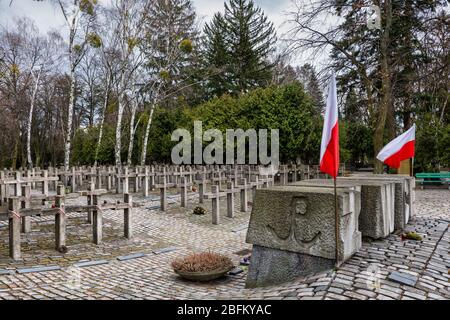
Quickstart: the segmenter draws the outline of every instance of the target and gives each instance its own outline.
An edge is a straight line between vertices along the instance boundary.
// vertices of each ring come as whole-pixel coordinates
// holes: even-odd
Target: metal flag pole
[[[339,265],[339,222],[338,207],[337,188],[337,177],[334,177],[334,197],[335,217],[335,237],[336,241],[335,246],[335,261],[336,259],[335,266],[338,267]]]

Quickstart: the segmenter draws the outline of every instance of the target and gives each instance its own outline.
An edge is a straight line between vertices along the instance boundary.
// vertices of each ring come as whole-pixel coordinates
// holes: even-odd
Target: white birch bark
[[[153,114],[156,107],[156,98],[152,105],[150,111],[148,122],[147,122],[145,134],[143,144],[141,156],[141,166],[144,166],[146,161],[147,152],[147,148],[149,136],[149,134],[151,126]]]
[[[35,84],[32,95],[29,114],[27,125],[27,157],[28,167],[30,170],[33,166],[33,164],[31,154],[31,135],[32,123],[34,108],[39,82],[41,73],[41,70],[39,70],[37,77],[35,80]]]
[[[97,167],[97,163],[98,155],[102,140],[103,134],[103,129],[106,111],[108,103],[109,92],[110,86],[110,76],[108,76],[107,79],[106,88],[104,98],[104,104],[100,121],[99,135],[95,152],[94,161],[94,167]]]
[[[70,71],[70,94],[68,110],[67,125],[65,141],[64,154],[64,165],[65,171],[69,171],[70,162],[71,140],[72,136],[73,116],[75,100],[75,68],[79,62],[75,56],[74,47],[73,49],[74,44],[80,10],[77,0],[74,1],[71,7],[71,16],[68,16],[62,2],[58,1],[62,12],[69,28],[69,40],[68,44]]]
[[[72,134],[73,118],[73,114],[75,99],[75,71],[72,69],[70,73],[70,80],[71,84],[70,89],[70,95],[68,113],[67,126],[65,144],[65,148],[64,165],[65,171],[69,171],[70,162],[71,140]]]
[[[135,132],[136,130],[134,122],[135,122],[135,117],[137,109],[138,103],[137,97],[135,97],[134,101],[133,101],[131,113],[130,126],[130,131],[129,144],[128,151],[127,164],[129,167],[132,163],[132,157],[134,140]]]
[[[124,85],[125,77],[124,72],[122,71],[119,88],[118,109],[117,121],[116,130],[115,154],[115,163],[117,167],[121,167],[121,138],[122,122],[124,107],[125,83]]]
[[[116,166],[120,167],[122,163],[121,157],[122,141],[122,123],[125,104],[125,93],[129,85],[129,81],[137,71],[143,62],[143,51],[138,50],[137,45],[132,43],[136,40],[142,39],[142,31],[143,22],[146,16],[141,12],[145,12],[150,2],[135,1],[129,0],[114,1],[114,13],[116,16],[117,23],[114,28],[114,32],[117,38],[117,46],[120,53],[120,73],[119,82],[117,87],[118,105],[115,144],[115,162]],[[127,163],[132,159],[128,156]],[[130,131],[132,137],[135,133]],[[135,130],[133,127],[129,130]],[[131,145],[131,152],[133,147]]]

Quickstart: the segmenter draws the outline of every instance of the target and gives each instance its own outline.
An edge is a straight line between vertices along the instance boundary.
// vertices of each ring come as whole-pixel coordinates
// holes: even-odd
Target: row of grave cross
[[[57,192],[55,196],[50,196],[46,197],[46,201],[55,202],[51,207],[41,204],[31,204],[36,199],[41,200],[41,197],[31,196],[31,186],[26,185],[21,187],[21,196],[12,196],[7,199],[7,205],[0,207],[0,220],[8,220],[9,226],[9,254],[12,259],[17,260],[21,259],[21,233],[29,233],[31,230],[31,217],[36,216],[54,216],[55,222],[55,246],[56,250],[61,251],[66,245],[66,232],[67,214],[74,213],[86,212],[88,222],[92,224],[92,239],[95,244],[101,244],[103,236],[103,226],[102,219],[104,210],[123,210],[124,220],[124,236],[130,240],[133,234],[132,219],[132,212],[133,204],[131,195],[125,192],[123,203],[109,203],[100,201],[101,195],[106,193],[106,190],[96,190],[92,184],[87,190],[79,192],[79,196],[87,196],[87,205],[66,205],[65,185],[57,185]]]
[[[278,167],[278,172],[261,171],[257,166],[193,166],[152,166],[129,168],[100,167],[96,168],[71,168],[68,172],[52,168],[45,170],[38,169],[17,171],[5,170],[0,171],[0,220],[9,220],[9,240],[10,256],[14,259],[20,259],[20,233],[30,232],[30,217],[38,215],[55,215],[55,247],[59,250],[66,245],[66,213],[75,212],[86,212],[88,222],[92,224],[93,242],[99,244],[102,240],[102,212],[109,209],[124,210],[124,233],[126,238],[132,238],[132,199],[129,188],[130,180],[135,193],[141,190],[146,198],[150,190],[160,189],[160,210],[167,211],[167,192],[170,187],[179,189],[181,207],[187,207],[189,190],[196,191],[193,187],[198,187],[198,201],[201,205],[205,199],[211,200],[212,214],[212,224],[220,224],[220,200],[226,197],[227,217],[233,218],[235,213],[234,199],[237,193],[240,198],[240,211],[248,212],[248,193],[251,189],[253,196],[257,188],[274,185],[275,177],[279,177],[279,182],[282,186],[290,181],[296,182],[299,175],[301,179],[313,177],[319,172],[310,170],[312,167],[301,168],[286,165]],[[99,199],[101,195],[113,191],[124,195],[124,203],[101,203]],[[87,197],[87,205],[65,206],[65,199],[81,195]],[[30,191],[39,185],[41,193],[32,195]],[[87,190],[74,193],[77,189],[87,185]],[[56,196],[49,196],[49,189],[56,190]],[[71,191],[71,195],[66,195],[66,189]],[[50,209],[48,203],[55,203]],[[210,192],[205,191],[210,184]]]
[[[66,171],[56,168],[51,168],[44,170],[37,168],[29,170],[0,170],[0,201],[4,201],[9,195],[20,195],[20,185],[25,183],[35,189],[37,184],[42,185],[42,195],[48,196],[49,185],[56,192],[56,187],[60,181],[72,192],[83,189],[95,179],[96,189],[104,189],[118,193],[128,193],[131,185],[135,193],[141,191],[143,195],[147,197],[149,192],[155,188],[156,181],[162,176],[166,176],[166,183],[179,184],[181,177],[186,177],[191,184],[199,174],[203,174],[209,180],[224,182],[230,179],[246,178],[250,182],[253,176],[265,176],[258,165],[231,165],[183,166],[153,165],[155,166],[117,167],[110,166],[90,167],[73,167]],[[318,177],[320,173],[318,166],[298,165],[280,165],[272,177],[282,185],[287,184],[289,180],[294,181]],[[13,192],[10,191],[10,186],[13,186]]]

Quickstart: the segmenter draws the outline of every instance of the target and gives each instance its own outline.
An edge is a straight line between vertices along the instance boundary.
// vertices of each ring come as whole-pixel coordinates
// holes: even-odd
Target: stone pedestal
[[[338,187],[355,187],[361,190],[361,212],[359,216],[359,229],[363,236],[369,237],[375,239],[386,237],[394,231],[395,205],[395,185],[394,181],[390,181],[379,179],[361,179],[342,177],[338,177],[337,182]],[[299,185],[316,187],[323,186],[333,189],[333,181],[330,179],[313,179],[311,180],[298,182],[292,185]]]
[[[289,281],[292,281],[301,276],[304,276],[318,272],[332,269],[334,266],[334,260],[299,253],[253,245],[252,253],[249,270],[246,282],[246,287],[250,288],[274,285]]]
[[[298,276],[319,272],[332,267],[335,262],[335,250],[336,246],[335,227],[334,192],[332,188],[290,186],[274,187],[267,189],[257,189],[247,235],[247,242],[254,245],[247,283],[247,287],[262,286],[289,281]],[[354,195],[354,191],[347,188],[338,188],[338,210],[339,222],[338,255],[340,261],[344,261],[353,255],[361,246],[361,234],[358,230],[358,218],[360,205]]]
[[[351,175],[350,179],[359,179],[363,181],[372,180],[376,180],[389,181],[395,183],[395,209],[394,226],[395,230],[400,230],[404,229],[409,220],[414,214],[414,180],[412,177],[405,175],[397,175],[375,174],[355,174]]]

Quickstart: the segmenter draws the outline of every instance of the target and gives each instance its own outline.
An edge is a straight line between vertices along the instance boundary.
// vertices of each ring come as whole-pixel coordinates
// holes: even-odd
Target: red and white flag
[[[378,159],[386,164],[391,167],[396,168],[400,168],[400,162],[406,159],[413,158],[415,153],[415,132],[416,128],[415,123],[411,128],[390,142],[381,150],[377,156],[377,160]]]
[[[339,164],[339,139],[338,116],[337,96],[335,75],[333,74],[330,82],[328,94],[322,138],[320,157],[320,170],[325,173],[326,173],[335,178],[338,174]]]

